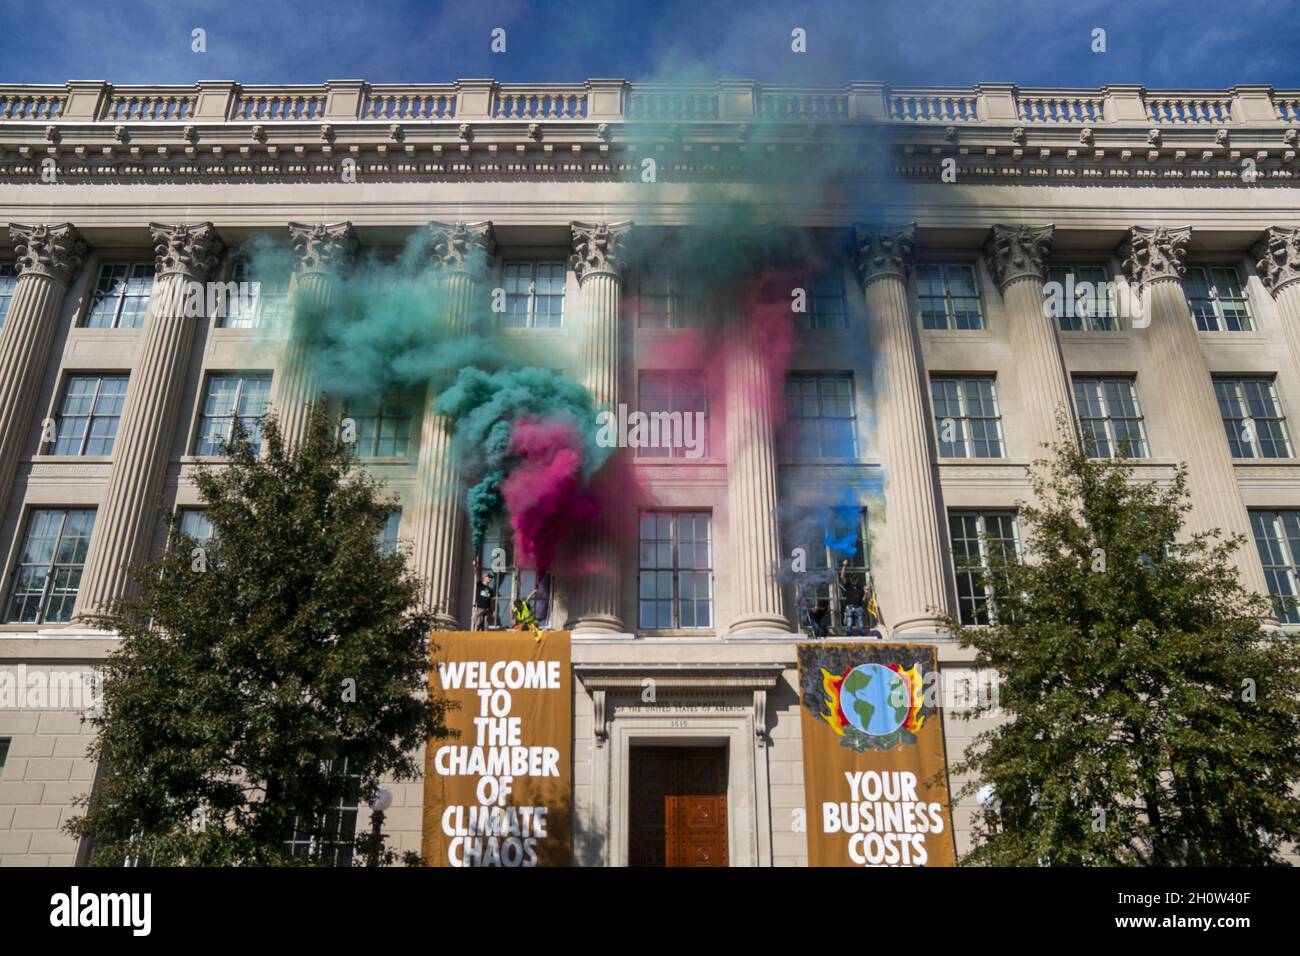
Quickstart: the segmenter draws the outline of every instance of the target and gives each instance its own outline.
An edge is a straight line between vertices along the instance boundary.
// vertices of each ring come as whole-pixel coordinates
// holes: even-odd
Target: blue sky
[[[525,3],[521,0],[172,0],[63,0],[34,7],[30,0],[0,0],[0,82],[61,82],[67,79],[101,79],[116,83],[188,83],[198,79],[232,79],[247,83],[316,82],[354,77],[377,82],[441,82],[484,75],[505,81],[558,82],[615,76],[636,80],[734,76],[777,82],[841,83],[851,79],[878,79],[898,84],[967,85],[982,81],[1011,81],[1023,86],[1097,87],[1107,83],[1138,82],[1153,88],[1222,88],[1241,82],[1300,88],[1300,5],[1293,0],[966,0],[831,0],[804,4],[787,0],[592,0]],[[807,53],[792,53],[790,35],[795,26],[807,30]],[[506,52],[490,52],[490,33],[497,26],[506,30]],[[193,29],[206,30],[206,53],[191,51]],[[1106,53],[1092,52],[1092,30],[1106,30]]]

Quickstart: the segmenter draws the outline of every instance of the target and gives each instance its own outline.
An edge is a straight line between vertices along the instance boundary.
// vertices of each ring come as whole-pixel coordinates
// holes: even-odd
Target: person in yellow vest
[[[531,599],[537,594],[535,589],[527,598],[514,601],[511,611],[515,629],[521,631],[527,630],[532,632],[535,641],[541,641],[541,635],[537,617],[530,603]]]

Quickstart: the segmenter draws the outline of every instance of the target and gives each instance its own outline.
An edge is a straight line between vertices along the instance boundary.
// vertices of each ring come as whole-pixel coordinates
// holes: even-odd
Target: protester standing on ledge
[[[847,636],[864,636],[863,624],[865,592],[860,575],[848,572],[849,560],[844,558],[840,571],[840,583],[844,606],[844,620]]]
[[[492,574],[484,573],[476,589],[474,605],[472,612],[471,631],[487,631],[494,604],[495,589],[492,585]]]

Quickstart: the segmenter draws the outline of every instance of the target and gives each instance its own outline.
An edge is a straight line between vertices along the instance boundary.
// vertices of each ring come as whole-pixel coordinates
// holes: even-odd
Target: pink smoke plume
[[[583,442],[575,426],[567,420],[527,418],[514,422],[508,451],[521,461],[502,484],[502,492],[519,554],[524,562],[533,563],[542,575],[553,565],[558,544],[576,526],[586,525],[595,519],[599,509],[594,497],[583,489]]]

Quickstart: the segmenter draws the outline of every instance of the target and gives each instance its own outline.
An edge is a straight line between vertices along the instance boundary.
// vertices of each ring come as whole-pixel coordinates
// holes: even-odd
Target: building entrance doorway
[[[628,861],[630,866],[669,866],[724,867],[728,865],[727,777],[727,752],[725,747],[632,747],[629,756],[629,830]]]

